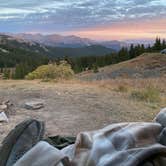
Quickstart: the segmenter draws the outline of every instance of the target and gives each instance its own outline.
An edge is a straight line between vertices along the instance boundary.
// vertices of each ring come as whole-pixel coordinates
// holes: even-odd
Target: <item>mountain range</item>
[[[44,35],[39,33],[37,34],[31,34],[23,33],[15,34],[11,34],[7,33],[9,34],[4,34],[10,36],[16,39],[17,40],[22,40],[31,42],[35,42],[46,46],[56,47],[69,48],[77,48],[86,47],[94,45],[99,45],[107,48],[111,48],[112,50],[119,51],[123,46],[127,46],[127,43],[119,41],[114,40],[112,41],[97,41],[86,38],[82,38],[77,36],[72,35],[70,36],[64,36],[56,34]]]
[[[84,39],[77,37],[59,37],[56,35],[46,36],[38,34],[37,35],[25,34],[19,34],[15,35],[11,34],[0,34],[0,45],[6,46],[10,48],[16,48],[23,49],[27,51],[30,51],[35,52],[42,55],[46,55],[50,57],[57,57],[59,58],[67,56],[73,57],[86,56],[100,56],[104,55],[109,54],[116,51],[114,49],[105,47],[101,45],[94,43],[92,44],[89,39]]]

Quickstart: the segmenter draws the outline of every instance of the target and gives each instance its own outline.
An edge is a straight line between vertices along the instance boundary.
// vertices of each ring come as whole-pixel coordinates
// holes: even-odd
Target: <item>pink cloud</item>
[[[166,19],[162,19],[164,18],[160,19],[145,20],[133,21],[124,21],[112,24],[113,25],[107,26],[102,26],[94,28],[78,30],[78,31],[67,32],[66,34],[71,34],[78,35],[82,37],[86,37],[99,40],[117,40],[136,39],[152,39],[156,37],[156,36],[160,36],[162,38],[166,38],[166,28],[165,30],[166,24]]]

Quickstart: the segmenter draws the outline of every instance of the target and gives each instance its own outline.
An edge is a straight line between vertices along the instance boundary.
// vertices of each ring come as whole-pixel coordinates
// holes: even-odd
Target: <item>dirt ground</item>
[[[115,122],[136,121],[150,121],[154,119],[155,114],[159,112],[161,108],[152,108],[145,104],[144,103],[135,101],[129,98],[128,94],[124,94],[101,87],[93,84],[91,85],[87,84],[75,83],[46,83],[38,81],[0,81],[0,102],[6,100],[10,100],[14,105],[12,109],[11,113],[9,117],[9,123],[0,123],[0,142],[15,125],[24,120],[30,118],[35,118],[44,121],[46,124],[46,135],[75,135],[82,131],[98,129]],[[37,110],[27,110],[23,107],[26,101],[37,100],[35,99],[40,99],[44,100],[45,106],[43,109]]]

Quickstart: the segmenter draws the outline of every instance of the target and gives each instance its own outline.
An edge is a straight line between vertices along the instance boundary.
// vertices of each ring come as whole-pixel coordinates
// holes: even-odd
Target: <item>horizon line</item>
[[[110,40],[106,39],[105,40],[101,39],[103,40],[99,39],[93,39],[93,38],[80,35],[70,34],[66,34],[65,36],[65,33],[51,32],[42,32],[38,31],[40,32],[0,32],[0,34],[9,35],[17,35],[21,34],[34,35],[40,35],[45,36],[54,35],[58,35],[64,37],[70,37],[72,36],[81,38],[86,39],[92,40],[95,41],[113,41],[128,42],[135,42],[133,41],[138,42],[138,41],[143,42],[153,42],[156,38],[160,38],[162,40],[166,40],[166,38],[162,37],[161,37],[158,35],[154,36],[156,37],[148,38],[128,38],[127,40],[127,38],[123,40],[113,39],[108,39]]]

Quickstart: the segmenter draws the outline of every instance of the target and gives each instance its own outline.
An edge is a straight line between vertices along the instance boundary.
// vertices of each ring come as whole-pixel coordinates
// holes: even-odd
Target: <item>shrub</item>
[[[151,87],[148,87],[143,90],[136,90],[131,93],[131,97],[132,97],[138,100],[149,102],[159,102],[161,100],[160,97],[160,93],[158,89],[154,87],[150,86]]]
[[[73,70],[72,70],[70,65],[65,61],[61,61],[59,65],[55,64],[53,64],[43,65],[39,67],[34,71],[28,74],[25,78],[30,80],[37,79],[49,80],[50,79],[69,79],[73,77],[74,75],[74,74]]]
[[[94,73],[98,73],[99,72],[98,67],[95,63],[92,67]]]
[[[127,87],[123,85],[119,85],[117,91],[122,92],[127,92],[128,90],[128,88]]]

